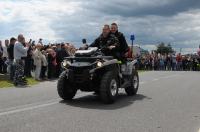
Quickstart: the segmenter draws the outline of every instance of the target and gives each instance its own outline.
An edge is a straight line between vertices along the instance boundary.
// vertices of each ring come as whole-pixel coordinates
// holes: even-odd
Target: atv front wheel
[[[64,71],[60,76],[58,81],[57,86],[58,95],[64,100],[71,100],[75,95],[77,91],[77,89],[73,88],[73,87],[67,79]]]
[[[113,101],[115,101],[118,94],[118,79],[117,74],[111,71],[110,71],[108,72],[107,72],[103,75],[100,86],[100,96],[103,102],[108,104],[113,103],[115,102]]]

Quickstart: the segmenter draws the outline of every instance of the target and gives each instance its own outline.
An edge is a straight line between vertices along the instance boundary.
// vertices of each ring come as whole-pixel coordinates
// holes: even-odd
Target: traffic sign
[[[131,35],[130,40],[133,40],[131,41],[135,40],[135,36],[133,35]]]

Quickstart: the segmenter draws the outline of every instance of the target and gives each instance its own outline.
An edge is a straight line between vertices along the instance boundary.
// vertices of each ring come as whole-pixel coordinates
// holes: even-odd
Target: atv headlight
[[[64,68],[68,68],[71,64],[71,62],[66,60],[64,60],[61,64],[62,67]]]
[[[104,66],[103,65],[103,63],[99,61],[98,63],[97,61],[97,66],[100,67]]]

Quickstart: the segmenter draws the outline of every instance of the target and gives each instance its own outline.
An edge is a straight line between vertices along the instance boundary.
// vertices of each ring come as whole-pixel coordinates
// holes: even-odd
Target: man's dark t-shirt
[[[7,49],[8,54],[8,58],[12,60],[14,59],[14,45],[12,44],[10,44]]]

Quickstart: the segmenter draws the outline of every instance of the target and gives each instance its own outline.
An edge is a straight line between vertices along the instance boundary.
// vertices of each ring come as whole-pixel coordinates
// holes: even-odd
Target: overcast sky
[[[200,0],[108,0],[104,2],[101,0],[0,0],[0,40],[3,40],[15,36],[20,33],[24,34],[27,39],[31,38],[35,39],[42,38],[51,42],[55,41],[60,42],[65,41],[74,43],[79,46],[82,38],[86,38],[91,43],[101,32],[102,25],[117,22],[119,25],[119,30],[124,33],[129,43],[130,43],[129,37],[131,34],[135,34],[136,38],[135,42],[145,49],[149,50],[155,48],[155,46],[151,44],[156,44],[160,42],[171,43],[173,47],[177,49],[182,48],[182,52],[195,52],[200,44]]]

